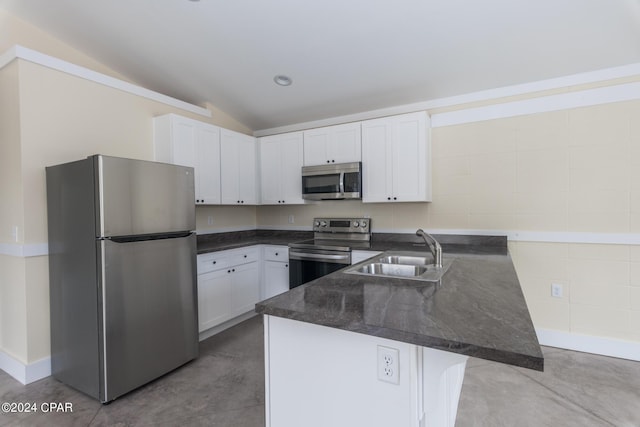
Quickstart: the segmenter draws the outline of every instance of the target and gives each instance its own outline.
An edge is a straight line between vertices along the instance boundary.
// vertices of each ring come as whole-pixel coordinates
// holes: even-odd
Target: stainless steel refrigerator
[[[196,358],[198,353],[195,214],[193,168],[174,165],[97,155],[82,160],[46,168],[48,215],[52,375],[59,380],[103,402],[108,402]]]

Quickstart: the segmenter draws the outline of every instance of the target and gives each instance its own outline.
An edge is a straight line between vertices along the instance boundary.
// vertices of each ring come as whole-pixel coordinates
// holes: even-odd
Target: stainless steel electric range
[[[366,250],[370,248],[371,231],[371,218],[316,218],[313,223],[314,239],[289,244],[289,270],[290,288],[293,288],[340,269],[351,264],[351,249],[359,249]]]

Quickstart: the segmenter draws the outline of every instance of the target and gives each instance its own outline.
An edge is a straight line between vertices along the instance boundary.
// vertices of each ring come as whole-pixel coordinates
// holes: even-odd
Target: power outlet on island
[[[377,346],[377,366],[378,380],[394,384],[399,384],[399,350],[393,348],[382,346]]]

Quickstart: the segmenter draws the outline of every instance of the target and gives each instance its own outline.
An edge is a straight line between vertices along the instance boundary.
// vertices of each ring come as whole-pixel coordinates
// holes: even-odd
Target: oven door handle
[[[338,263],[346,264],[350,264],[350,254],[342,254],[338,255],[326,254],[318,254],[289,251],[289,258],[295,260],[325,261],[335,261]]]

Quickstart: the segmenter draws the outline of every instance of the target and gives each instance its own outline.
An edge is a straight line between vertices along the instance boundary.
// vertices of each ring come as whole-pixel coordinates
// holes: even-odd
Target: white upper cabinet
[[[282,134],[264,137],[259,139],[261,188],[261,204],[303,204],[301,189],[301,168],[303,164],[303,132],[293,132],[292,133]]]
[[[195,175],[195,190],[196,204],[220,204],[220,128],[216,126],[173,114],[169,114],[153,118],[154,132],[154,159],[157,161],[193,167]]]
[[[361,161],[361,129],[360,122],[320,128],[304,131],[304,166],[318,165],[330,163],[340,163],[357,162]]]
[[[431,155],[427,113],[419,112],[371,120],[362,122],[363,203],[382,202],[426,202],[431,201],[431,170],[430,159]]]
[[[236,205],[239,204],[257,204],[257,169],[256,140],[254,137],[225,129],[221,129],[221,198],[222,204]]]

